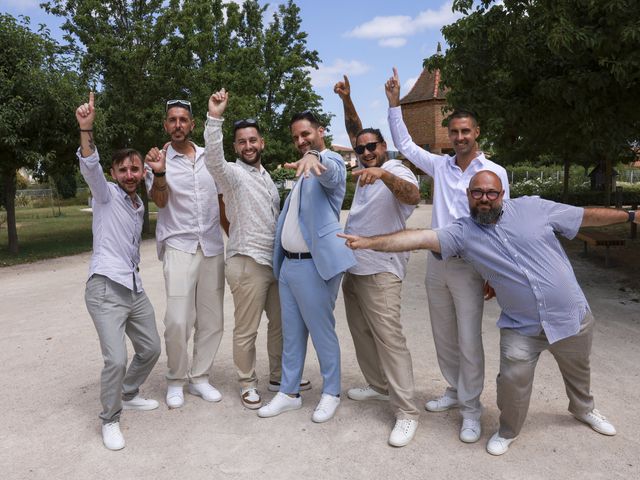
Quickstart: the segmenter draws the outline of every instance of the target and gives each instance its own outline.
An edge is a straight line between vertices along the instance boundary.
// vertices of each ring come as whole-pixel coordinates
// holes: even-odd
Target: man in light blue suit
[[[334,308],[343,272],[356,264],[354,255],[335,234],[342,230],[339,217],[346,187],[346,169],[341,156],[325,148],[324,129],[312,112],[306,111],[293,116],[289,125],[294,145],[302,155],[302,159],[290,164],[285,164],[285,168],[295,168],[298,180],[286,200],[277,226],[274,250],[273,271],[279,282],[283,337],[282,376],[280,390],[272,400],[258,411],[259,417],[271,417],[302,406],[299,389],[306,354],[307,340],[310,333],[319,360],[323,384],[322,397],[312,416],[313,422],[324,422],[332,418],[340,402],[340,350],[335,328]]]

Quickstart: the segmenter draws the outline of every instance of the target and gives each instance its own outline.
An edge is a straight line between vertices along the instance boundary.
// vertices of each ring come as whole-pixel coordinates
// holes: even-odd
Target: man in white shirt
[[[156,232],[158,255],[163,262],[167,300],[165,319],[165,337],[168,371],[166,376],[168,384],[166,401],[169,408],[180,408],[184,402],[183,385],[189,381],[188,392],[210,402],[221,401],[221,393],[209,383],[209,374],[223,334],[224,250],[216,184],[206,168],[204,160],[204,149],[190,141],[190,134],[195,126],[189,101],[182,100],[167,101],[164,128],[171,138],[170,144],[164,149],[152,148],[144,160],[152,169],[150,196],[159,208]],[[190,367],[187,345],[193,330],[193,357]]]
[[[352,336],[358,362],[367,383],[364,387],[348,389],[348,396],[353,400],[390,400],[396,416],[395,425],[388,440],[390,445],[400,447],[407,445],[415,434],[418,424],[419,411],[414,403],[414,384],[411,355],[407,347],[401,324],[401,300],[402,280],[405,276],[409,253],[384,253],[358,249],[355,253],[358,264],[346,271],[342,285],[347,319]],[[375,235],[394,232],[406,229],[406,221],[421,198],[416,177],[400,160],[388,160],[386,143],[379,129],[363,128],[351,98],[349,80],[345,74],[344,79],[335,85],[334,90],[343,101],[346,128],[362,169],[353,172],[358,182],[344,233]]]
[[[458,257],[441,260],[429,254],[426,281],[431,323],[437,356],[441,371],[449,385],[441,397],[427,402],[425,407],[428,411],[437,412],[459,407],[463,421],[459,436],[461,442],[470,443],[478,441],[481,434],[480,420],[482,409],[480,398],[484,382],[484,355],[482,341],[483,279],[470,264]],[[395,67],[394,74],[384,85],[389,104],[389,125],[395,146],[410,161],[433,178],[434,190],[432,228],[445,227],[458,218],[470,216],[466,188],[474,174],[482,170],[490,170],[498,175],[504,185],[505,199],[509,197],[508,180],[505,169],[487,159],[478,147],[477,139],[481,130],[473,113],[466,111],[455,111],[448,117],[448,134],[455,152],[455,157],[431,154],[413,142],[403,121],[400,105],[400,82]]]
[[[104,362],[101,378],[102,436],[105,447],[111,450],[120,450],[126,445],[119,427],[121,410],[151,410],[158,407],[158,401],[143,398],[138,394],[140,386],[147,378],[159,357],[161,348],[153,308],[143,289],[138,272],[139,252],[144,206],[136,190],[144,178],[144,169],[140,153],[132,149],[114,151],[110,173],[116,183],[106,181],[93,140],[93,125],[95,117],[94,96],[92,91],[88,102],[78,107],[76,115],[80,131],[80,148],[77,155],[80,162],[80,170],[92,193],[92,210],[93,251],[85,293],[85,302],[98,334]],[[136,353],[128,368],[125,334],[129,337]]]

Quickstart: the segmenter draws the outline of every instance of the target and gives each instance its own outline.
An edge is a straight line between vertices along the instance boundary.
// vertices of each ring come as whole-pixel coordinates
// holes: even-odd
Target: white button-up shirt
[[[382,180],[378,180],[374,183],[363,187],[357,184],[350,212],[345,227],[345,233],[366,236],[373,236],[397,232],[406,228],[406,221],[415,209],[415,205],[408,205],[400,202]],[[369,275],[385,272],[393,273],[401,279],[405,276],[407,263],[409,258],[409,252],[381,252],[360,249],[354,251],[358,264],[349,269],[349,273],[360,275]],[[387,160],[381,168],[404,180],[418,186],[417,180],[414,174],[398,160]]]
[[[139,293],[143,292],[142,283],[137,270],[140,259],[139,249],[144,213],[144,205],[137,195],[135,205],[130,196],[117,184],[106,181],[99,159],[97,149],[90,157],[82,158],[79,148],[77,153],[80,163],[80,170],[91,191],[93,216],[92,222],[93,248],[89,272],[89,278],[94,274],[103,275],[133,291]]]
[[[501,180],[504,191],[504,198],[509,199],[509,186],[508,177],[505,169],[499,165],[485,158],[484,154],[479,152],[464,171],[456,164],[456,157],[433,154],[416,145],[412,140],[402,118],[401,107],[391,107],[388,112],[388,120],[394,144],[403,155],[416,166],[432,177],[434,181],[433,190],[433,205],[431,229],[440,228],[449,224],[458,218],[466,217],[470,215],[466,190],[472,177],[478,172],[484,170],[489,170],[497,174]]]
[[[158,250],[158,257],[162,259],[166,245],[190,254],[195,254],[199,245],[205,257],[210,257],[223,253],[224,246],[220,223],[218,193],[215,183],[205,166],[204,157],[204,148],[194,145],[196,151],[193,163],[186,155],[178,153],[170,146],[166,153],[166,180],[169,190],[168,201],[165,207],[159,208],[156,235]]]
[[[205,163],[224,197],[225,211],[230,223],[229,239],[226,252],[227,259],[238,254],[249,256],[260,264],[271,266],[272,262],[276,227],[280,206],[279,192],[268,172],[261,165],[259,169],[245,163],[239,159],[234,163],[230,163],[225,160],[222,144],[223,137],[221,127],[224,120],[208,117],[205,129]]]

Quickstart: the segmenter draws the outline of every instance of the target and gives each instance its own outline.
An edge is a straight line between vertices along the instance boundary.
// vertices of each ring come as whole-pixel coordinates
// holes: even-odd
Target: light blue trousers
[[[280,272],[279,287],[282,316],[282,324],[283,342],[281,392],[289,394],[298,394],[306,355],[307,339],[310,334],[320,365],[320,369],[323,380],[323,393],[336,396],[340,394],[340,348],[335,329],[335,320],[333,312],[342,276],[342,272],[326,281],[321,278],[312,259],[291,259],[285,258]]]

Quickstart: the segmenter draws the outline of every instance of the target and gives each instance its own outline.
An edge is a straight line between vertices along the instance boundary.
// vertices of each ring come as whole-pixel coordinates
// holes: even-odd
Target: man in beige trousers
[[[259,409],[262,405],[262,399],[257,387],[255,342],[263,311],[269,320],[267,334],[267,350],[269,362],[269,391],[278,391],[281,374],[282,340],[280,303],[277,280],[274,276],[272,266],[273,250],[276,226],[280,208],[279,192],[268,172],[261,164],[261,157],[265,144],[257,121],[251,118],[239,120],[233,123],[235,153],[239,156],[233,164],[224,159],[222,127],[224,121],[222,117],[228,102],[228,93],[223,89],[210,96],[208,107],[208,116],[205,131],[205,164],[224,196],[227,215],[230,221],[229,240],[227,247],[225,275],[233,296],[235,324],[233,334],[233,356],[239,380],[241,402],[248,409]],[[303,380],[301,386],[303,390],[311,388],[310,382]]]

